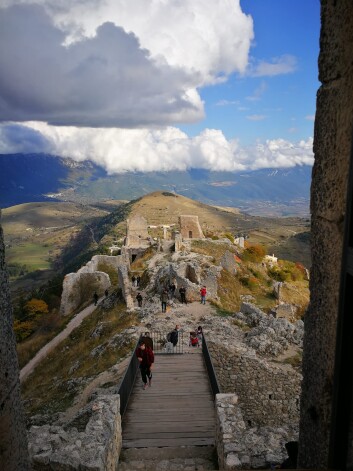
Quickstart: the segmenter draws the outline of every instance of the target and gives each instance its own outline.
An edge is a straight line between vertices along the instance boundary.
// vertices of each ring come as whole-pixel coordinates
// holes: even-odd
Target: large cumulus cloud
[[[279,167],[292,167],[296,165],[313,165],[312,138],[294,143],[281,139],[268,140],[256,143],[249,147],[242,147],[238,140],[227,140],[221,130],[206,129],[195,137],[189,137],[178,128],[172,127],[157,130],[145,129],[101,129],[69,127],[62,126],[58,127],[39,122],[29,122],[24,125],[14,124],[0,126],[0,153],[21,152],[18,143],[25,136],[27,149],[32,152],[41,151],[72,158],[78,161],[89,159],[104,167],[110,174],[128,171],[152,171],[185,170],[191,168],[203,168],[211,170],[237,171],[251,169]]]
[[[39,0],[35,6],[23,0],[7,8],[0,8],[0,121],[38,120],[60,125],[103,127],[127,127],[154,126],[197,121],[204,116],[203,104],[197,89],[205,84],[220,80],[233,71],[245,71],[250,44],[253,35],[252,19],[243,14],[237,1],[219,0],[216,8],[210,0],[196,0],[192,2],[175,2],[171,0],[153,0],[146,5],[145,0],[91,0],[83,2]]]
[[[64,46],[65,34],[54,26],[42,7],[26,6],[16,6],[8,9],[0,10],[0,68],[2,72],[0,80],[0,120],[7,121],[41,120],[57,125],[133,127],[200,119],[203,115],[203,106],[195,87],[198,77],[161,61],[157,64],[140,45],[136,36],[111,23],[105,23],[98,28],[95,37],[84,39],[69,46]]]

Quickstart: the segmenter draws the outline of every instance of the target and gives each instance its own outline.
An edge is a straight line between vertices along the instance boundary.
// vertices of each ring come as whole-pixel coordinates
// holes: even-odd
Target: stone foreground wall
[[[236,347],[225,347],[212,341],[208,341],[208,345],[221,389],[225,393],[236,393],[238,397],[245,421],[248,426],[280,426],[291,423],[299,424],[299,407],[301,375],[294,370],[290,372],[279,367],[268,364],[265,360],[258,358],[255,352],[242,346]]]
[[[100,395],[77,414],[69,424],[65,424],[65,428],[55,425],[32,426],[29,432],[29,451],[33,470],[45,470],[112,471],[116,470],[122,443],[120,408],[120,395]]]
[[[3,239],[3,231],[0,224],[0,336],[0,436],[0,469],[4,469],[5,463],[7,471],[15,471],[19,470],[24,471],[30,469],[28,461],[27,440],[24,415],[20,392],[19,370],[18,361],[16,350],[16,342],[13,330],[13,316],[8,278],[7,268],[5,262],[5,249]]]
[[[271,427],[248,427],[244,421],[241,409],[238,402],[238,398],[236,394],[216,394],[216,443],[218,458],[219,468],[223,470],[232,470],[256,468],[272,468],[272,466],[281,464],[287,456],[284,444],[289,441],[297,440],[298,434],[297,428],[286,425],[277,428]]]
[[[310,286],[311,298],[309,308],[305,316],[305,328],[303,362],[303,376],[299,454],[298,466],[306,468],[328,468],[328,462],[336,339],[343,233],[345,218],[348,174],[352,141],[353,117],[353,65],[352,61],[353,41],[353,0],[321,0],[321,21],[319,71],[319,79],[322,84],[317,92],[317,104],[314,135],[314,148],[315,160],[312,177],[311,196],[311,237],[312,265],[310,275]]]

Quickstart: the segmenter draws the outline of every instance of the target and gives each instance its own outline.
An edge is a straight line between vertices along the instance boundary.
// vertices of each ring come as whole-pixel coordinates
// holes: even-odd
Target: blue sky
[[[296,67],[292,73],[276,75],[272,77],[242,77],[234,73],[225,84],[207,87],[201,90],[201,96],[205,103],[206,118],[198,123],[180,127],[190,135],[198,134],[204,127],[221,128],[228,139],[239,137],[243,144],[250,145],[256,140],[284,138],[290,140],[306,139],[313,135],[313,120],[316,104],[316,92],[319,86],[317,62],[319,51],[320,13],[320,0],[297,1],[289,0],[242,0],[241,5],[244,12],[252,16],[254,23],[254,40],[249,56],[256,60],[262,60],[289,55],[296,59]],[[259,119],[248,119],[252,116]]]
[[[145,0],[85,0],[79,3],[68,0],[4,0],[0,7],[0,67],[3,75],[0,93],[0,153],[43,152],[69,157],[79,161],[90,159],[102,166],[110,173],[129,171],[182,170],[193,167],[235,171],[268,167],[288,167],[313,163],[312,142],[316,92],[319,86],[317,66],[320,22],[319,0],[190,0],[183,2],[172,0],[149,0],[147,9]]]

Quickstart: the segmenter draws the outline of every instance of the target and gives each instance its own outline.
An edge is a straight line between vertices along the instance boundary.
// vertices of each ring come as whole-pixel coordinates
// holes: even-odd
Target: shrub
[[[24,307],[24,309],[29,320],[30,319],[36,319],[40,318],[43,314],[47,314],[49,312],[48,310],[48,306],[46,302],[42,300],[34,298],[33,298],[27,302]]]
[[[229,233],[225,233],[224,236],[226,238],[228,238],[234,245],[234,237],[233,235]]]
[[[17,342],[21,342],[22,341],[28,337],[33,333],[35,327],[33,322],[31,321],[26,321],[22,322],[16,319],[14,322],[14,331],[16,338]]]
[[[257,244],[258,245],[252,245],[246,248],[243,253],[243,260],[253,262],[261,262],[266,253],[266,249],[262,246]]]

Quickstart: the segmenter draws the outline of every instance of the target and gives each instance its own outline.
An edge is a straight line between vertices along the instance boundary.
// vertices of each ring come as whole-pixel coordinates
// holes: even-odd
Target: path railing
[[[118,388],[118,393],[120,396],[120,413],[121,417],[122,417],[126,409],[135,381],[137,373],[139,367],[139,363],[137,357],[135,353],[139,343],[139,339],[135,346],[128,366]]]
[[[155,354],[180,354],[184,353],[184,332],[178,331],[178,342],[176,346],[172,347],[171,345],[167,345],[167,336],[168,332],[154,331],[150,331],[149,336],[153,342],[153,350]]]
[[[213,396],[221,392],[219,384],[217,378],[215,370],[213,366],[210,354],[208,348],[206,340],[204,335],[203,334],[202,343],[202,350],[205,362],[205,363],[209,378],[213,394]]]

